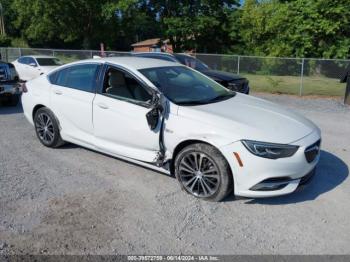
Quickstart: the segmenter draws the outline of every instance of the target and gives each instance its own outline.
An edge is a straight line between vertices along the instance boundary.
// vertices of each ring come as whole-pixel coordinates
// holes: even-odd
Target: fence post
[[[300,85],[299,96],[302,96],[303,92],[303,84],[304,70],[304,66],[305,60],[306,59],[302,58],[301,67],[301,72]]]
[[[55,50],[52,50],[52,56],[55,57]]]
[[[239,76],[240,70],[240,57],[238,54],[237,61],[237,73]]]

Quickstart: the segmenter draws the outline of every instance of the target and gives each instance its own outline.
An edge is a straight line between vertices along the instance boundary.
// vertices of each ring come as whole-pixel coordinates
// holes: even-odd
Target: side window
[[[30,57],[27,57],[27,59],[26,64],[31,65],[29,64],[33,64],[37,65],[37,64],[34,58]]]
[[[58,76],[59,71],[56,71],[56,72],[49,74],[48,77],[51,84],[56,84],[57,74]]]
[[[19,63],[24,64],[28,64],[28,57],[20,57],[18,60]]]
[[[66,68],[56,72],[50,75],[49,78],[52,83],[56,85],[67,87],[88,92],[95,92],[97,73],[99,68],[99,64],[88,64],[84,65],[77,65]]]
[[[152,95],[132,76],[128,74],[116,69],[110,68],[107,72],[105,76],[103,89],[101,93],[108,95],[118,98],[122,98],[124,99],[142,102],[148,102],[152,100]]]

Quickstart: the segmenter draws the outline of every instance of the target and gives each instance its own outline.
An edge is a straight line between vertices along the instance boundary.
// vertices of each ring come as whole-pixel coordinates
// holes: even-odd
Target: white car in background
[[[56,68],[57,67],[62,65],[61,61],[57,58],[52,56],[23,56],[12,62],[12,63],[15,67],[21,80],[27,81],[35,78]]]
[[[25,116],[34,126],[38,138],[43,145],[50,147],[58,147],[66,141],[76,144],[170,174],[175,174],[182,188],[191,195],[205,200],[220,201],[232,191],[237,195],[251,197],[267,197],[287,194],[296,190],[298,186],[308,181],[314,175],[316,165],[319,159],[321,136],[320,129],[304,117],[267,101],[235,92],[227,89],[201,73],[180,64],[159,60],[131,57],[115,57],[81,61],[65,65],[49,73],[26,83],[23,88],[22,102]]]

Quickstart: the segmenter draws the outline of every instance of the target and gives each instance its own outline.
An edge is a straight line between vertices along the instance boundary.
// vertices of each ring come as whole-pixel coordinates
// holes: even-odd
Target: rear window
[[[59,59],[55,58],[38,58],[36,59],[39,65],[42,66],[58,66],[62,65],[62,64]]]
[[[49,75],[49,79],[51,83],[56,85],[70,88],[88,92],[95,92],[96,83],[99,66],[99,64],[83,64],[81,65],[75,65],[55,72]]]

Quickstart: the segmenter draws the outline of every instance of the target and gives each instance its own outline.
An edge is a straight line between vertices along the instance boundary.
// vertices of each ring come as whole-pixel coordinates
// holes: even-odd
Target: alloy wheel
[[[53,123],[51,118],[48,114],[44,113],[40,113],[36,119],[36,129],[39,137],[45,144],[49,144],[52,143],[55,137],[55,133]]]
[[[220,176],[219,171],[214,161],[207,155],[201,152],[190,152],[181,159],[178,170],[179,170],[179,176],[182,183],[186,190],[192,194],[198,197],[210,197],[216,193],[220,185]]]

